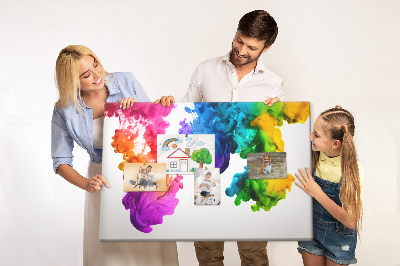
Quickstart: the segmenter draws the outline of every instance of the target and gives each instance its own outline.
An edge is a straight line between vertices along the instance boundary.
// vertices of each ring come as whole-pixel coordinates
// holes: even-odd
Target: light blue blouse
[[[73,157],[72,153],[74,145],[74,141],[88,152],[91,161],[97,163],[102,161],[102,149],[94,149],[93,144],[93,109],[84,105],[83,113],[79,112],[72,104],[64,109],[58,106],[54,107],[51,125],[51,151],[53,162],[53,169],[55,172],[60,164],[67,164],[73,167]],[[137,79],[130,72],[115,72],[107,76],[106,81],[106,85],[109,91],[109,96],[105,102],[120,102],[122,98],[134,97],[139,102],[151,102]]]

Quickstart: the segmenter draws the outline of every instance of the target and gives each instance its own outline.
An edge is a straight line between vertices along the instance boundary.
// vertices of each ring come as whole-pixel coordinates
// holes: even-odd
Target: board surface
[[[312,199],[295,185],[293,177],[299,168],[311,167],[310,130],[310,108],[308,102],[281,102],[269,107],[261,103],[239,103],[177,103],[168,108],[150,103],[135,103],[133,107],[126,110],[120,110],[118,104],[106,103],[105,114],[103,144],[103,174],[111,187],[101,190],[100,241],[106,241],[236,240],[304,240],[312,238]],[[167,171],[171,180],[167,192],[143,191],[123,192],[124,178],[124,163],[157,163],[161,148],[165,154],[161,162],[173,167],[182,167],[183,171]],[[276,153],[286,153],[279,160],[286,160],[287,177],[268,179],[269,171],[265,172],[265,179],[249,179],[247,168],[247,155],[251,153],[258,154],[271,152],[270,167],[266,167],[260,160],[259,168],[274,170]],[[201,165],[205,176],[207,169],[219,169],[220,176],[213,182],[216,186],[209,189],[212,195],[218,195],[220,203],[208,205],[195,204],[200,188],[196,187],[201,181],[196,180],[195,187],[194,168],[200,168],[200,158],[204,158]],[[190,161],[190,168],[178,160]]]

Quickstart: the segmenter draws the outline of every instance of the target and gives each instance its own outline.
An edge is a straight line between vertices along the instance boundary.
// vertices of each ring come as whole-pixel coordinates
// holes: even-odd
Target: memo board
[[[193,240],[204,241],[211,240],[306,240],[312,238],[312,199],[294,184],[294,174],[301,168],[307,167],[311,170],[310,127],[310,106],[308,102],[279,102],[270,107],[261,103],[247,102],[175,103],[168,107],[152,103],[137,103],[125,110],[120,109],[118,103],[106,103],[105,110],[103,145],[103,174],[111,188],[103,188],[101,194],[100,241],[150,241]],[[124,165],[142,163],[145,170],[147,165],[161,163],[166,166],[167,191],[159,191],[156,182],[149,186],[139,184],[139,176],[129,180],[136,191],[124,192],[124,177]],[[253,178],[248,176],[253,170]]]

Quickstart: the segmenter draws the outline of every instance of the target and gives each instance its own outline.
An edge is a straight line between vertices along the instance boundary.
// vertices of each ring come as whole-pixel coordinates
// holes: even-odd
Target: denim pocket
[[[319,223],[314,221],[314,228],[313,232],[314,234],[314,238],[318,240],[321,244],[325,241],[326,234],[327,232],[327,228],[326,228]]]
[[[338,223],[337,230],[339,232],[344,236],[347,237],[354,237],[356,233],[355,229],[352,229],[348,228],[341,223]]]

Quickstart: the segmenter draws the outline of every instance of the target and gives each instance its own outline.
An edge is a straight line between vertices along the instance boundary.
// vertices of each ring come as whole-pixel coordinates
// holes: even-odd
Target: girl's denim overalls
[[[349,264],[356,263],[355,252],[357,241],[357,235],[355,229],[350,229],[346,227],[332,216],[318,201],[313,198],[313,227],[314,239],[311,241],[299,241],[298,251],[301,252],[306,251],[311,254],[324,256],[339,264]],[[321,188],[327,196],[340,206],[342,206],[339,197],[341,182],[336,183],[324,180],[313,174],[313,177],[315,181]]]

